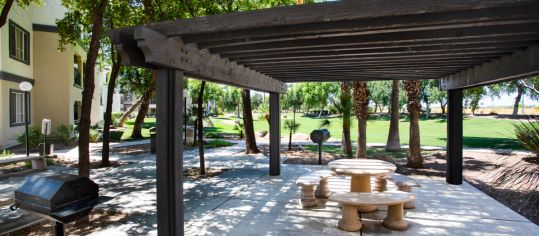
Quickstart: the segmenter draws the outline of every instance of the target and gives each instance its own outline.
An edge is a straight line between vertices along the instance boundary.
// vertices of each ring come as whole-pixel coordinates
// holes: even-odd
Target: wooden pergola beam
[[[444,90],[449,90],[465,88],[483,85],[505,81],[531,77],[532,76],[539,75],[539,45],[532,45],[526,49],[501,57],[500,59],[484,63],[481,65],[453,74],[443,77],[440,81],[440,88]]]
[[[114,43],[126,63],[132,63],[139,66],[169,68],[183,71],[186,75],[218,83],[226,84],[244,88],[268,92],[282,93],[286,93],[286,84],[246,67],[199,49],[193,44],[185,44],[180,37],[174,37],[170,38],[157,32],[145,27],[138,27],[134,29],[132,39],[136,40],[136,48],[128,36],[121,32],[115,32],[118,36],[112,38],[121,40]]]

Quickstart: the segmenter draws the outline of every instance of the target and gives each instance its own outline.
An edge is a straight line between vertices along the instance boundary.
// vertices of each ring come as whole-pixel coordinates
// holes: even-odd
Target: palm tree
[[[353,105],[351,100],[350,87],[350,82],[346,81],[341,83],[341,93],[339,99],[340,109],[342,113],[343,124],[342,133],[343,131],[342,140],[342,145],[341,147],[343,152],[347,158],[352,158],[352,149],[350,133],[351,112]]]
[[[408,100],[407,106],[410,117],[409,145],[409,150],[407,160],[407,166],[413,168],[422,168],[423,159],[421,154],[420,143],[419,121],[420,111],[420,95],[419,91],[420,87],[420,80],[405,80],[404,83],[404,88],[406,92]]]
[[[292,142],[291,143],[292,136],[297,130],[299,128],[300,124],[298,122],[297,124],[295,120],[288,119],[290,120],[285,120],[285,121],[284,125],[285,129],[289,130],[289,140],[288,149],[290,152],[291,148]]]
[[[354,89],[354,103],[355,113],[358,120],[358,143],[357,147],[356,158],[367,158],[366,145],[366,123],[369,114],[368,111],[369,96],[369,92],[366,81],[356,81],[353,83]]]
[[[400,116],[399,109],[399,80],[393,80],[392,86],[391,101],[391,116],[390,125],[387,142],[386,147],[386,151],[400,151],[401,147],[399,133],[399,114]]]

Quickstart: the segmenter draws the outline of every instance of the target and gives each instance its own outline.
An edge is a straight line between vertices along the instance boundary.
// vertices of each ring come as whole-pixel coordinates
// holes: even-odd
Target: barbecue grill
[[[15,203],[11,208],[13,211],[19,208],[52,220],[56,221],[55,228],[56,235],[63,235],[64,227],[63,223],[68,223],[87,216],[99,200],[99,186],[86,177],[68,174],[55,174],[48,176],[29,176],[14,193]]]
[[[329,131],[326,129],[316,129],[318,130],[314,130],[310,133],[310,137],[311,141],[318,144],[319,152],[319,157],[318,164],[321,165],[322,163],[321,159],[322,157],[322,146],[323,142],[327,141],[331,136]]]

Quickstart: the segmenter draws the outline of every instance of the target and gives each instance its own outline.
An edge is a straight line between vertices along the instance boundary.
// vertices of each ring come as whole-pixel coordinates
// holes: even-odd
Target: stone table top
[[[396,191],[391,191],[371,193],[354,192],[342,193],[337,193],[330,196],[329,200],[342,203],[343,204],[360,206],[358,205],[390,205],[402,203],[411,201],[415,200],[415,195],[410,193],[394,190]]]
[[[347,175],[351,176],[358,175],[385,175],[393,172],[396,170],[396,166],[394,164],[384,161],[373,159],[340,159],[328,163],[328,167],[333,171],[340,175]]]

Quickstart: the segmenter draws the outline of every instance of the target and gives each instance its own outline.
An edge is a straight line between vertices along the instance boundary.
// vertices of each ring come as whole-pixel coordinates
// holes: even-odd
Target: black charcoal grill
[[[318,164],[321,165],[322,163],[321,158],[322,160],[322,144],[326,141],[331,137],[330,132],[326,129],[316,129],[318,130],[313,130],[310,134],[310,138],[312,142],[317,143],[319,148],[319,157]]]
[[[56,235],[64,235],[64,223],[68,223],[87,216],[99,200],[99,186],[86,177],[68,174],[56,174],[48,176],[29,176],[14,193],[15,203],[12,207],[12,210],[19,208],[55,221],[55,231]]]

